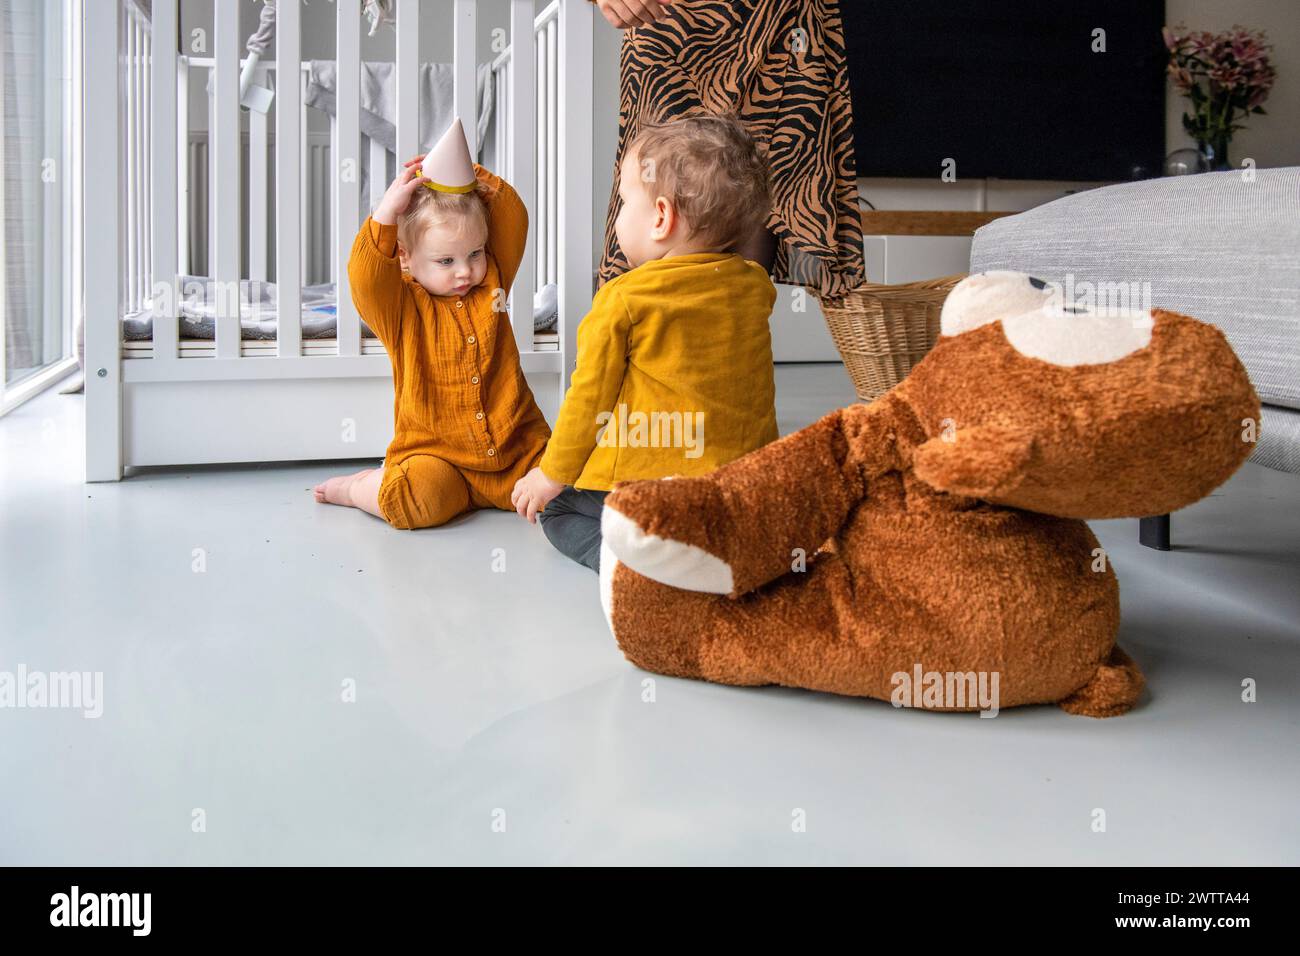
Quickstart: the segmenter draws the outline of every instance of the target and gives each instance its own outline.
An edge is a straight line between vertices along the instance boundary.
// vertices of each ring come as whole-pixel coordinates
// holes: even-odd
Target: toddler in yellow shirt
[[[540,519],[545,535],[559,551],[598,571],[602,499],[619,481],[703,474],[778,438],[769,318],[777,292],[765,268],[735,252],[762,230],[771,207],[766,165],[752,138],[732,116],[694,116],[651,125],[644,124],[623,155],[619,186],[621,208],[614,225],[619,244],[633,268],[602,286],[578,329],[576,368],[544,455],[515,485],[510,501],[529,522]]]

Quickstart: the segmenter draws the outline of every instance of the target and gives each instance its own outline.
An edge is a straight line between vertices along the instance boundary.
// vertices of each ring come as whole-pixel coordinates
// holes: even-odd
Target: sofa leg
[[[1147,547],[1163,551],[1170,551],[1170,514],[1141,518],[1139,526],[1139,540],[1141,544]]]

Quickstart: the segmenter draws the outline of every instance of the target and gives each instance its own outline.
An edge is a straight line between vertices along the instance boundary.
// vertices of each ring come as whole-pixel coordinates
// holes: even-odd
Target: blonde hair
[[[679,118],[660,123],[643,123],[625,151],[625,156],[634,155],[641,168],[639,177],[652,200],[660,195],[670,200],[689,227],[691,235],[721,251],[732,251],[764,226],[771,211],[771,188],[767,163],[754,139],[735,115],[704,115]]]
[[[486,232],[487,226],[487,216],[485,204],[477,189],[468,193],[456,194],[423,187],[414,190],[405,212],[398,218],[398,239],[408,254],[418,243],[430,226],[448,224],[464,230],[474,219],[481,222]]]

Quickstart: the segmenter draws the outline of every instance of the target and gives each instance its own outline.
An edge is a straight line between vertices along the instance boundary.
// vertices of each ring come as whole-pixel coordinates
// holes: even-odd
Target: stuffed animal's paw
[[[706,548],[706,529],[702,523],[707,511],[695,499],[707,490],[686,479],[677,480],[639,481],[622,486],[607,498],[602,514],[602,543],[627,567],[648,578],[680,589],[717,594],[731,594],[735,578],[729,564]]]
[[[958,495],[995,499],[1014,491],[1024,479],[1033,456],[1033,438],[1028,432],[1016,427],[992,424],[957,430],[953,436],[930,439],[915,450],[912,463],[916,476],[935,489]]]

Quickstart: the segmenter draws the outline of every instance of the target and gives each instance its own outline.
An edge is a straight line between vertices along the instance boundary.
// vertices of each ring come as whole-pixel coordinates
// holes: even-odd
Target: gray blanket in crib
[[[212,279],[204,276],[182,276],[178,306],[179,339],[211,340],[215,338],[215,308]],[[275,340],[278,310],[278,297],[275,282],[240,280],[241,340]],[[337,316],[335,283],[308,285],[302,288],[301,323],[302,339],[326,339],[335,337]],[[558,309],[556,285],[549,284],[534,295],[534,331],[548,331],[556,328]],[[129,341],[147,341],[152,339],[152,309],[124,316],[124,340]],[[362,338],[376,338],[365,322],[360,322]]]

